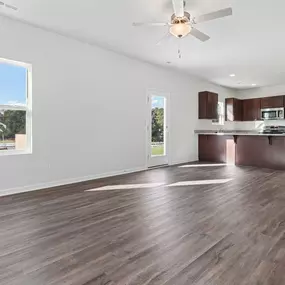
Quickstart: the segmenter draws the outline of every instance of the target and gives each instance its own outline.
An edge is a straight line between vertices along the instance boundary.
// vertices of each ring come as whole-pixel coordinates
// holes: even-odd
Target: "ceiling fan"
[[[174,13],[171,17],[171,21],[167,23],[139,23],[137,22],[133,23],[133,26],[169,26],[169,32],[166,36],[172,35],[178,38],[183,38],[187,36],[187,35],[191,35],[203,42],[204,42],[210,39],[210,37],[194,27],[198,23],[210,21],[216,19],[221,18],[232,15],[232,8],[228,8],[195,17],[194,17],[189,13],[184,10],[185,6],[185,0],[172,0],[173,7]]]

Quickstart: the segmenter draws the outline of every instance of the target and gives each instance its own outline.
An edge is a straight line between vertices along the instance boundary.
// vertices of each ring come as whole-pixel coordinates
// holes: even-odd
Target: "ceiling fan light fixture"
[[[186,36],[191,32],[192,28],[189,24],[183,23],[176,23],[178,24],[173,24],[170,28],[169,32],[174,36],[178,38],[182,38]]]

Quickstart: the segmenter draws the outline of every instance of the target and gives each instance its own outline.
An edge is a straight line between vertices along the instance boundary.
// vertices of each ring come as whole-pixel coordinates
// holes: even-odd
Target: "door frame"
[[[170,163],[170,92],[160,91],[156,89],[149,89],[147,90],[146,99],[146,103],[147,108],[146,113],[146,168],[148,168],[165,165],[169,165]],[[152,108],[151,101],[151,96],[166,97],[165,116],[166,114],[164,127],[165,139],[165,159],[164,163],[153,164],[149,162],[151,162],[151,158],[153,158],[151,155],[151,120],[152,122],[151,113],[151,106]],[[162,158],[162,156],[157,156],[157,158]]]

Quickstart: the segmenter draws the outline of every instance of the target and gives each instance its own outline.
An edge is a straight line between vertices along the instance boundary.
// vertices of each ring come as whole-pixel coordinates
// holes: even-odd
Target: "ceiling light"
[[[191,32],[192,28],[189,24],[181,23],[177,23],[179,24],[174,24],[170,27],[169,32],[173,35],[178,38],[181,38],[186,36]]]
[[[258,85],[254,83],[250,85],[254,86]]]
[[[235,77],[237,75],[233,74],[228,75],[231,77]]]

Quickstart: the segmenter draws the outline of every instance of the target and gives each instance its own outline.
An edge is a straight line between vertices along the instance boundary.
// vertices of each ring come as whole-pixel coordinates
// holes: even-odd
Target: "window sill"
[[[21,155],[27,155],[32,154],[32,151],[28,150],[18,151],[14,150],[8,151],[10,150],[2,150],[4,151],[0,151],[0,157],[3,156]]]

